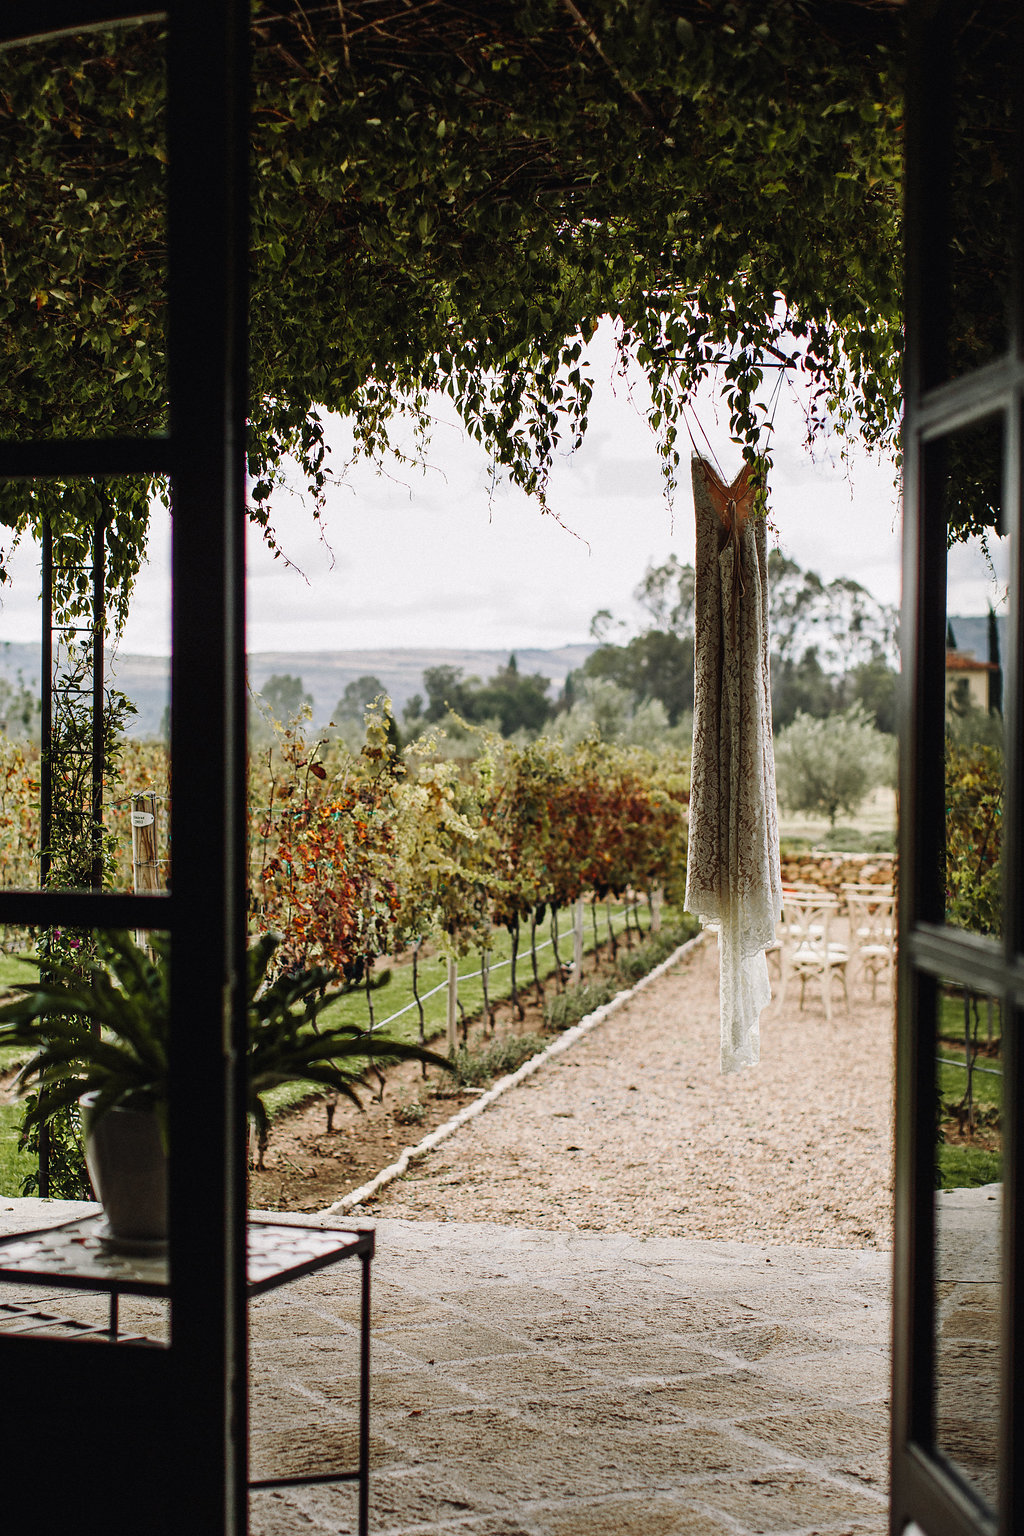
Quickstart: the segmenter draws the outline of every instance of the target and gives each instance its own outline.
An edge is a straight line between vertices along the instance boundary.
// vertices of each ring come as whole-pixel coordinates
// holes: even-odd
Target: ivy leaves
[[[561,4],[410,7],[386,18],[371,0],[352,0],[342,10],[278,15],[269,3],[255,8],[253,97],[251,514],[273,540],[268,506],[285,457],[297,460],[318,510],[333,474],[322,425],[326,411],[352,417],[358,451],[380,458],[398,412],[428,428],[430,391],[444,389],[498,466],[542,502],[553,455],[581,441],[592,389],[581,354],[601,315],[616,318],[621,348],[644,367],[669,488],[674,483],[682,405],[703,377],[720,378],[735,437],[751,460],[770,452],[770,424],[757,401],[769,367],[811,375],[821,410],[878,446],[893,446],[899,411],[899,111],[896,19],[854,6],[863,25],[840,33],[799,0],[644,7],[594,0],[583,11]],[[13,436],[161,430],[165,420],[164,86],[160,32],[150,24],[6,53],[0,104],[0,323],[0,431]],[[110,576],[122,612],[145,540],[147,487],[110,491],[121,521]],[[34,526],[64,495],[58,486],[2,489],[0,521],[17,530]]]

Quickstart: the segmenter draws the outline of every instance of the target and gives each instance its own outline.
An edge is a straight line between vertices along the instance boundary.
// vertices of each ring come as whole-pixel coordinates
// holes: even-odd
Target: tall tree
[[[505,667],[500,669],[481,687],[473,691],[469,697],[470,718],[481,722],[495,717],[498,721],[502,735],[510,736],[519,731],[535,733],[542,729],[552,713],[552,704],[549,698],[550,679],[539,673],[528,675],[520,674],[514,652]]]
[[[468,719],[471,709],[468,700],[472,688],[479,684],[475,677],[464,683],[464,669],[447,664],[425,669],[423,676],[423,683],[428,702],[422,712],[423,719],[429,723],[439,722],[450,712],[454,712]]]
[[[694,701],[693,680],[694,646],[692,633],[685,636],[652,628],[621,646],[603,645],[588,657],[582,670],[587,678],[611,680],[627,691],[636,705],[654,699],[664,706],[670,724],[677,724],[682,713],[692,710]]]
[[[386,696],[387,691],[380,679],[370,674],[365,674],[347,684],[332,713],[333,720],[354,720],[362,723],[365,713],[378,697]]]
[[[41,703],[39,696],[26,685],[20,669],[14,682],[8,678],[0,675],[0,735],[14,736],[31,739],[39,736]]]
[[[993,669],[989,678],[989,711],[994,714],[1002,715],[1003,680],[997,617],[990,603],[987,616],[987,638],[988,660]]]
[[[313,696],[305,691],[301,677],[288,674],[271,674],[259,690],[260,696],[275,719],[281,724],[285,725],[296,720],[306,707],[312,708]]]
[[[667,561],[658,566],[649,564],[641,581],[634,592],[634,598],[649,614],[654,629],[683,636],[692,634],[695,608],[695,571],[691,565],[682,565],[673,553]]]

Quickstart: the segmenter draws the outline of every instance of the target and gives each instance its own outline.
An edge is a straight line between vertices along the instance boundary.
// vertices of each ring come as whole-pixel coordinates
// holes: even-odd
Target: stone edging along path
[[[680,946],[668,957],[630,987],[619,992],[610,1000],[560,1035],[546,1048],[532,1057],[514,1072],[501,1078],[485,1093],[425,1137],[415,1146],[405,1148],[396,1161],[382,1170],[371,1180],[319,1212],[318,1216],[333,1216],[345,1214],[374,1196],[380,1190],[405,1174],[411,1163],[424,1156],[455,1133],[461,1126],[482,1113],[493,1102],[541,1068],[551,1059],[566,1051],[581,1038],[629,1002],[647,986],[664,974],[707,938],[707,929]]]

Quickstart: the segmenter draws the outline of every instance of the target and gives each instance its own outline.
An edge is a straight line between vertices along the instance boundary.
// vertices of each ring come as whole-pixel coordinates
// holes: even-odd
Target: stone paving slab
[[[880,1251],[770,1247],[730,1242],[570,1234],[476,1223],[378,1221],[374,1269],[371,1529],[380,1536],[729,1536],[881,1536],[886,1532],[890,1256]],[[331,1268],[257,1300],[252,1309],[254,1468],[264,1475],[301,1471],[354,1455],[357,1367],[358,1265]],[[355,1531],[355,1494],[350,1485],[254,1493],[253,1536],[342,1536]],[[0,1231],[28,1230],[88,1209],[60,1202],[0,1200]]]

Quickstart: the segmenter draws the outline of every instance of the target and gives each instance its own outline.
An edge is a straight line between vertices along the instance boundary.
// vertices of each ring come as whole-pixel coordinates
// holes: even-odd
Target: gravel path
[[[717,947],[712,938],[575,1046],[507,1094],[363,1208],[368,1214],[424,1220],[485,1221],[565,1231],[595,1231],[814,1246],[884,1248],[891,1247],[892,1011],[883,985],[876,1005],[854,987],[848,1014],[840,1003],[827,1024],[820,1000],[809,997],[802,1013],[792,992],[781,1009],[775,1001],[762,1018],[761,1065],[738,1075],[721,1076],[718,1066]]]

